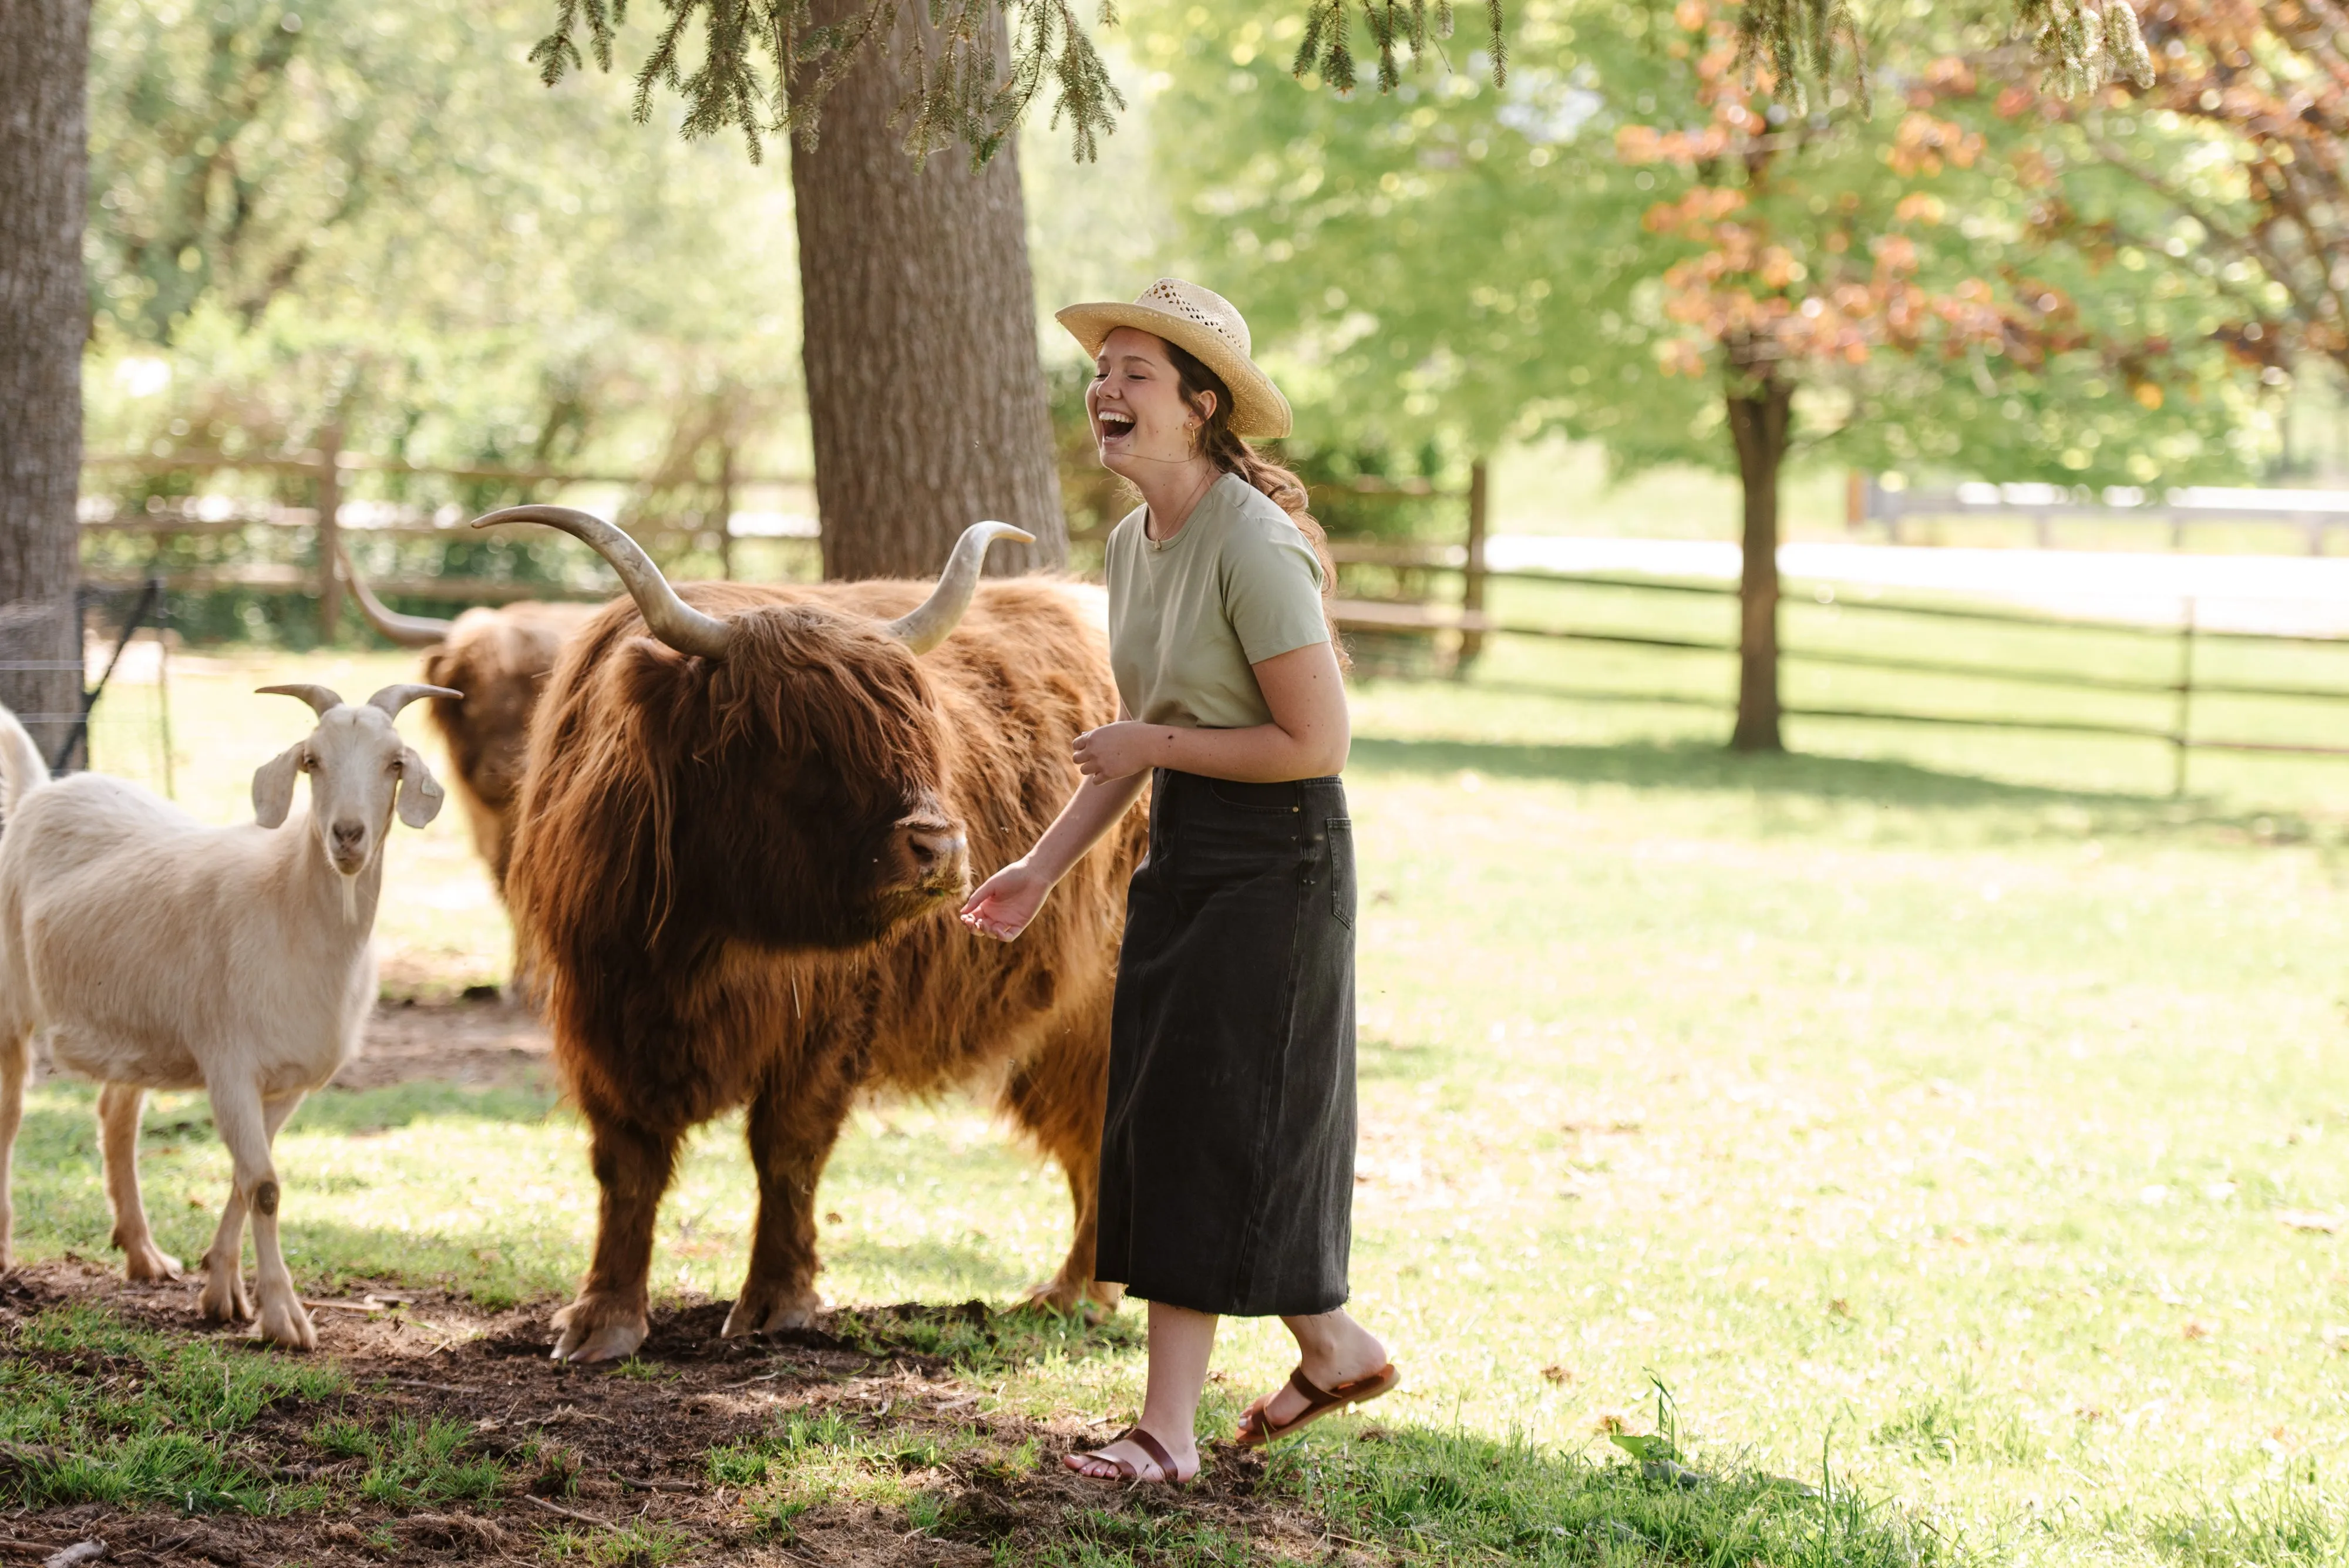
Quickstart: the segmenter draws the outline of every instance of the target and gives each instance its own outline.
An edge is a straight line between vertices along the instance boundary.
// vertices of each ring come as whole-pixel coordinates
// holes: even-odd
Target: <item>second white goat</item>
[[[252,787],[256,823],[213,829],[129,782],[86,773],[55,782],[22,724],[0,707],[0,1267],[9,1259],[9,1161],[20,1118],[31,1037],[43,1031],[56,1063],[101,1084],[98,1110],[107,1190],[131,1280],[176,1277],[181,1263],[157,1248],[140,1199],[136,1164],[141,1112],[147,1090],[205,1088],[233,1168],[233,1187],[205,1263],[201,1308],[213,1321],[243,1321],[255,1315],[241,1273],[244,1221],[253,1220],[262,1337],[282,1345],[313,1349],[317,1338],[280,1251],[274,1138],[293,1109],[355,1054],[378,988],[372,935],[391,816],[421,828],[441,806],[441,786],[393,726],[400,708],[419,697],[460,695],[441,687],[399,683],[355,706],[315,684],[262,688],[304,700],[319,717],[313,732],[255,771]],[[297,774],[311,777],[309,815],[287,823]]]

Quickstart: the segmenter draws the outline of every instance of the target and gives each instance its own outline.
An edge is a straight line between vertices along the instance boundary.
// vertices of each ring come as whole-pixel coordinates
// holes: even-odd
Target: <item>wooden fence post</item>
[[[1462,608],[1464,622],[1482,617],[1485,607],[1488,485],[1486,460],[1480,457],[1472,462],[1467,499],[1467,528],[1464,567]],[[1464,678],[1482,651],[1485,640],[1483,631],[1464,627],[1453,672],[1456,678]]]
[[[331,644],[337,635],[342,609],[341,584],[336,565],[338,543],[338,515],[340,501],[339,458],[344,431],[337,421],[321,431],[318,465],[314,472],[314,499],[316,514],[316,565],[320,644]]]
[[[2179,659],[2173,722],[2173,797],[2181,797],[2187,791],[2190,746],[2190,708],[2192,689],[2197,612],[2196,600],[2189,597],[2182,602],[2182,618],[2179,635]]]

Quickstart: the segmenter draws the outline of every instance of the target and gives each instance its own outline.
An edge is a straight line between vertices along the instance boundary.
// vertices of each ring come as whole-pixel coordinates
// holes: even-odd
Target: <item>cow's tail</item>
[[[24,727],[11,711],[0,705],[0,819],[13,816],[19,802],[26,794],[50,782],[48,764]]]

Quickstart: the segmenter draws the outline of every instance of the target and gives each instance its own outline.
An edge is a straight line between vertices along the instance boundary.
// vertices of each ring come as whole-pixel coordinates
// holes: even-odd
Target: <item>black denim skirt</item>
[[[1149,856],[1133,877],[1116,990],[1102,1170],[1097,1276],[1147,1300],[1229,1315],[1311,1314],[1346,1302],[1356,1128],[1354,972],[1355,871],[1346,796],[1337,777],[1251,785],[1159,769],[1154,776]]]

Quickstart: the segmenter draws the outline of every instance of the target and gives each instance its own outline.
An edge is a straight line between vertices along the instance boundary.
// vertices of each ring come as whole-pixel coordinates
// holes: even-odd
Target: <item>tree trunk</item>
[[[1016,148],[1009,142],[977,174],[959,146],[933,155],[917,170],[888,121],[905,90],[923,7],[906,6],[884,54],[870,47],[824,101],[816,149],[793,144],[792,170],[803,303],[803,348],[826,578],[935,576],[961,531],[984,518],[1010,522],[1037,535],[1035,545],[998,545],[989,554],[989,571],[1007,575],[1061,566],[1068,551],[1040,364]],[[814,21],[828,26],[858,13],[857,0],[814,0]]]
[[[0,701],[18,715],[46,755],[55,759],[78,714],[81,680],[78,618],[75,599],[78,573],[77,501],[81,450],[80,360],[89,322],[82,253],[87,192],[86,102],[90,0],[0,0]]]
[[[1733,382],[1727,399],[1728,420],[1736,448],[1743,490],[1739,706],[1731,747],[1743,752],[1784,751],[1780,724],[1778,620],[1780,588],[1776,555],[1779,539],[1779,478],[1790,436],[1791,387],[1767,372],[1741,390]]]

